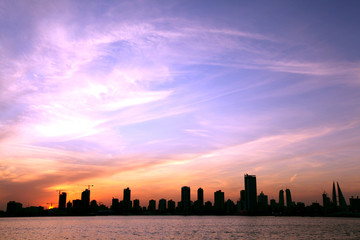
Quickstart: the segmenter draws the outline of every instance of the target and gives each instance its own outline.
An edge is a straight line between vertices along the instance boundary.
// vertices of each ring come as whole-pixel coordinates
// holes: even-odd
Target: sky
[[[359,1],[213,1],[209,0],[151,1],[20,1],[0,0],[0,209],[5,210],[7,202],[13,200],[28,206],[42,206],[57,205],[59,189],[68,193],[68,200],[78,199],[87,185],[94,185],[91,189],[91,198],[110,206],[112,197],[123,199],[123,188],[130,187],[132,199],[139,198],[141,206],[147,206],[148,200],[164,198],[179,201],[181,186],[191,186],[191,199],[196,201],[196,188],[204,188],[205,200],[213,201],[214,192],[220,189],[225,192],[225,198],[237,201],[244,186],[244,173],[257,175],[257,190],[277,200],[279,189],[290,188],[295,202],[321,202],[321,194],[325,191],[331,195],[332,181],[338,181],[348,203],[350,197],[360,195],[360,26]]]

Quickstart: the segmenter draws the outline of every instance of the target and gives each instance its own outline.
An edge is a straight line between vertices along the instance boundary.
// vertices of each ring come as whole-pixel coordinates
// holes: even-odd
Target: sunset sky
[[[309,203],[320,200],[323,192],[331,193],[332,181],[338,181],[348,203],[351,196],[360,194],[360,1],[221,1],[195,0],[165,1],[0,1],[0,209],[5,210],[7,201],[13,200],[28,205],[45,206],[52,201],[57,206],[58,197],[57,188],[68,192],[68,200],[77,199],[88,184],[92,184],[91,198],[110,206],[112,196],[123,199],[123,188],[130,187],[132,199],[139,198],[141,206],[147,206],[149,199],[167,199],[180,200],[180,187],[191,186],[192,200],[196,200],[196,188],[203,187],[206,200],[213,201],[214,192],[220,189],[225,192],[225,198],[237,201],[244,186],[244,173],[257,175],[257,189],[277,201],[279,189],[291,188],[294,201]]]

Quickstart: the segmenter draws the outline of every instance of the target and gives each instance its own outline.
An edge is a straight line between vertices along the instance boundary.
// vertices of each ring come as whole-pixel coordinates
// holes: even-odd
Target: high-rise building
[[[225,201],[224,192],[223,192],[220,190],[219,190],[214,193],[214,205],[215,211],[219,213],[219,212],[223,212],[225,208]]]
[[[335,182],[333,180],[332,198],[332,202],[334,206],[337,206],[337,199],[335,186]]]
[[[133,202],[133,209],[136,211],[140,211],[140,203],[139,199],[135,199]]]
[[[189,212],[190,210],[190,187],[186,186],[184,186],[183,188],[182,186],[181,193],[181,203],[183,212]]]
[[[131,201],[130,194],[131,196],[131,191],[128,186],[127,188],[123,190],[123,200],[124,202],[128,202]]]
[[[338,182],[337,181],[337,185],[339,200],[339,206],[343,208],[346,208],[347,206],[346,202],[341,190]]]
[[[170,213],[174,213],[175,211],[175,201],[171,200],[169,200],[168,203],[168,210]]]
[[[159,202],[158,209],[160,213],[164,213],[166,210],[166,200],[164,199],[160,199]]]
[[[197,195],[198,197],[197,202],[198,200],[198,205],[203,206],[204,202],[204,195],[203,195],[204,193],[202,188],[199,188],[197,191]]]
[[[131,195],[130,197],[131,193],[131,191],[128,186],[127,188],[123,190],[123,201],[121,203],[123,210],[128,212],[129,211],[131,210],[132,206]]]
[[[246,210],[250,212],[252,212],[256,211],[257,207],[257,192],[256,177],[255,175],[251,175],[245,174],[244,177],[245,186],[246,200]]]
[[[58,209],[61,210],[65,210],[66,206],[66,196],[67,196],[66,192],[61,192],[63,193],[59,194],[59,200]]]
[[[81,199],[82,210],[87,211],[89,210],[90,204],[90,190],[88,189],[86,189],[82,192]]]
[[[284,192],[285,191],[281,190],[279,192],[279,205],[280,207],[284,207]]]
[[[156,201],[154,200],[149,200],[149,204],[148,209],[149,212],[155,212],[156,206]]]
[[[290,189],[287,189],[285,190],[286,194],[286,206],[288,207],[292,207],[293,205],[291,194]]]

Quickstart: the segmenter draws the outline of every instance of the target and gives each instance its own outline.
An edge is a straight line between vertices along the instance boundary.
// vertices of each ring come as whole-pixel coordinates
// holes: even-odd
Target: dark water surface
[[[94,217],[57,217],[11,218],[0,218],[0,239],[119,239],[360,239],[360,218],[354,218],[281,217],[257,217],[235,216],[98,216]]]

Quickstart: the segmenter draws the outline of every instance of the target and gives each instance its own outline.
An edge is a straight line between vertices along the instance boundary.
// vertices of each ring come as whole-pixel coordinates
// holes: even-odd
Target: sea
[[[360,218],[303,217],[246,216],[89,216],[85,217],[30,217],[8,218],[0,218],[0,239],[34,239],[38,240],[45,239],[360,239]]]

